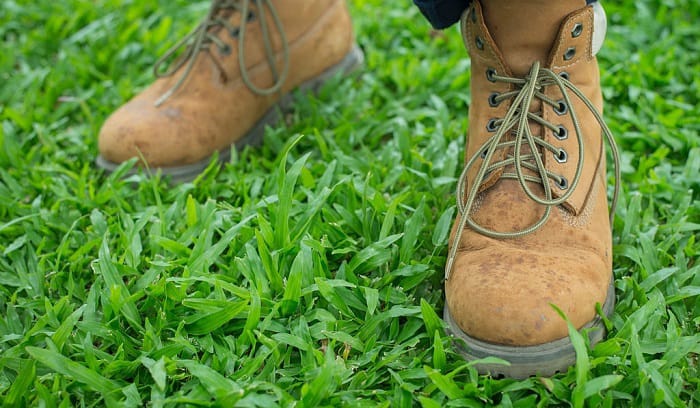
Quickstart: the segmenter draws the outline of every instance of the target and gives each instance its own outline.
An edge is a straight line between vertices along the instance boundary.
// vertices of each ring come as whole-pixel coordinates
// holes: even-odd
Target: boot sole
[[[444,308],[444,319],[447,324],[448,332],[464,342],[456,342],[460,354],[470,361],[482,359],[488,357],[496,357],[510,362],[510,366],[495,364],[476,364],[475,367],[480,374],[489,374],[495,377],[506,377],[516,379],[524,379],[536,375],[548,377],[561,372],[566,372],[570,366],[575,365],[576,355],[575,350],[569,337],[564,338],[536,346],[507,346],[482,341],[474,338],[462,331],[452,317],[446,304]],[[590,345],[593,346],[604,338],[606,333],[605,327],[599,315],[581,329],[591,329],[588,333]],[[611,281],[602,311],[607,317],[611,316],[614,309],[615,300],[614,287]]]
[[[294,101],[294,91],[286,94],[262,116],[260,120],[239,140],[218,152],[218,162],[223,163],[229,160],[232,147],[241,148],[248,145],[259,146],[262,142],[266,126],[270,126],[279,122],[282,117],[282,112],[289,110]],[[312,79],[301,84],[295,89],[305,93],[313,93],[329,80],[339,74],[347,75],[355,71],[364,65],[364,54],[358,46],[354,45],[348,54],[338,63]],[[169,176],[172,183],[180,183],[192,181],[210,164],[212,156],[195,163],[181,166],[159,167],[151,169],[158,171],[164,176]],[[110,173],[114,172],[121,164],[112,162],[99,155],[96,159],[96,165]],[[132,169],[127,175],[138,173],[138,169]]]

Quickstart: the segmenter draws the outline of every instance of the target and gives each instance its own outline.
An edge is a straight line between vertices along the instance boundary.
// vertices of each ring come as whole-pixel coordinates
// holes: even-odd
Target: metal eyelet
[[[560,77],[566,80],[569,80],[570,77],[568,73],[569,72],[563,71],[559,73],[559,75]]]
[[[240,35],[240,28],[237,27],[230,30],[229,33],[232,38],[238,38]],[[249,23],[255,20],[256,16],[254,12],[253,11],[249,11],[245,21],[247,23]]]
[[[558,153],[554,154],[554,157],[557,162],[562,163],[566,163],[568,159],[568,155],[566,151],[564,149],[560,149]]]
[[[232,51],[231,46],[227,44],[222,45],[224,46],[219,47],[219,51],[221,55],[226,56],[230,55]]]
[[[497,75],[497,71],[496,70],[492,68],[488,68],[486,71],[486,78],[491,82],[495,82],[495,76]]]
[[[488,98],[489,105],[492,107],[496,107],[500,105],[500,102],[495,99],[501,94],[495,92],[493,93],[491,93]]]
[[[569,186],[568,181],[565,177],[561,176],[560,175],[560,180],[556,182],[557,186],[562,190],[566,190],[568,187]]]
[[[554,134],[555,138],[559,140],[566,140],[568,137],[568,131],[563,125],[559,125],[561,126],[558,126],[558,131],[555,131]]]
[[[476,36],[475,39],[475,43],[476,47],[480,50],[483,50],[484,48],[484,44],[483,40],[480,36]]]
[[[489,120],[486,126],[487,131],[492,132],[496,132],[494,131],[498,130],[498,126],[496,123],[496,119],[493,119],[493,118]]]
[[[576,48],[574,47],[569,47],[565,52],[563,56],[564,60],[569,61],[567,60],[571,60],[575,56],[576,52]]]
[[[553,108],[554,112],[561,116],[562,115],[566,114],[568,111],[568,107],[564,100],[558,100],[558,105]]]
[[[582,34],[583,30],[583,24],[579,23],[576,23],[573,28],[571,32],[572,38],[574,38],[578,37]]]

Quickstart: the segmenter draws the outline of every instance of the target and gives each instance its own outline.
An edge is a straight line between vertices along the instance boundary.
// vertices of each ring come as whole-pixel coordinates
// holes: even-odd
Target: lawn
[[[453,194],[462,164],[469,95],[470,63],[456,28],[436,34],[408,3],[392,8],[383,0],[354,0],[351,5],[359,42],[367,54],[367,66],[359,77],[333,80],[314,97],[301,96],[280,126],[268,129],[262,147],[240,150],[222,169],[213,164],[192,183],[172,186],[157,177],[125,176],[129,165],[110,176],[94,168],[97,132],[109,113],[152,80],[152,64],[207,11],[207,2],[142,0],[3,0],[0,12],[0,395],[6,406],[290,406],[546,406],[700,406],[700,290],[700,3],[694,0],[624,0],[606,2],[610,26],[600,58],[608,122],[622,150],[621,198],[614,225],[614,269],[617,304],[607,340],[579,353],[577,366],[554,377],[518,381],[480,376],[457,353],[440,320],[443,304],[442,282],[448,231],[456,209]]]

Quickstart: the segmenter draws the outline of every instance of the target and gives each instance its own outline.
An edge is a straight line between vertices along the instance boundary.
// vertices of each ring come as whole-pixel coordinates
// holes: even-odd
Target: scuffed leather
[[[548,222],[534,233],[513,239],[495,239],[481,235],[468,228],[457,238],[453,227],[450,245],[459,245],[454,268],[445,285],[447,308],[464,333],[481,340],[502,345],[525,346],[544,344],[567,336],[567,325],[550,305],[557,305],[579,329],[595,317],[595,305],[604,303],[612,272],[612,248],[605,175],[605,161],[600,127],[583,103],[572,97],[581,124],[585,142],[583,174],[575,193],[562,205],[553,209]],[[507,75],[515,75],[538,60],[546,67],[558,73],[566,70],[572,82],[601,110],[602,103],[597,62],[590,52],[592,33],[592,7],[583,7],[570,14],[548,16],[554,26],[542,28],[556,34],[544,50],[521,50],[515,58],[502,52],[510,46],[499,47],[486,26],[480,2],[475,2],[462,18],[462,32],[472,60],[472,100],[466,150],[466,158],[472,157],[492,134],[485,129],[488,119],[504,116],[510,105],[506,102],[492,108],[487,101],[490,93],[510,90],[509,84],[488,82],[485,73],[489,67]],[[544,208],[528,198],[516,180],[500,179],[501,171],[494,171],[481,187],[472,216],[477,223],[487,228],[503,232],[517,231],[533,224],[543,215]],[[544,161],[547,168],[572,180],[578,158],[574,136],[562,142],[545,133],[547,142],[567,149],[569,161],[562,165],[545,153]],[[573,134],[570,117],[557,115],[549,105],[538,103],[531,110],[544,110],[544,119],[567,126]],[[563,52],[574,45],[578,51],[573,59],[564,62]],[[571,28],[580,21],[585,28],[579,37],[572,37]],[[500,26],[501,31],[509,24],[529,24],[518,16]],[[532,189],[543,198],[543,187],[530,183]],[[558,91],[547,89],[548,96],[559,99]],[[477,48],[475,39],[479,35],[483,41],[483,49]],[[475,188],[470,183],[477,171],[473,171],[468,176],[468,188]],[[531,125],[535,134],[542,135],[542,127]],[[504,150],[493,158],[499,161],[506,154]],[[559,195],[560,189],[552,182],[552,191]],[[542,13],[555,12],[545,7],[538,10]],[[527,42],[527,38],[519,38],[511,41]]]
[[[261,96],[251,91],[241,80],[238,58],[238,39],[231,37],[224,28],[216,34],[233,49],[229,55],[222,55],[213,44],[210,51],[199,53],[194,68],[183,85],[162,105],[155,107],[154,102],[170,88],[182,72],[183,67],[172,76],[159,79],[112,114],[103,125],[99,137],[99,151],[105,159],[115,163],[142,156],[150,167],[166,167],[190,164],[207,158],[216,151],[224,149],[238,141],[281,97],[302,83],[315,77],[342,60],[350,50],[354,41],[350,17],[345,2],[341,0],[280,0],[274,2],[288,39],[290,56],[290,71],[280,93],[268,96]],[[246,63],[253,83],[260,87],[270,86],[274,80],[265,56],[260,25],[254,21],[248,24],[245,41]],[[278,65],[282,66],[282,48],[279,33],[271,29]],[[230,18],[233,25],[240,23],[240,16],[234,13]],[[275,27],[268,12],[268,26]]]

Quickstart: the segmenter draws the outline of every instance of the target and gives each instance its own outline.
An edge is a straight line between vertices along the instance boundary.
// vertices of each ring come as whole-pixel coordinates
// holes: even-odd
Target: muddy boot
[[[226,160],[232,146],[260,142],[266,125],[276,122],[281,107],[290,103],[290,92],[297,88],[312,89],[339,72],[347,73],[361,64],[364,56],[355,45],[349,13],[344,0],[213,0],[208,15],[192,32],[174,46],[155,67],[157,80],[110,116],[100,132],[98,166],[111,171],[131,157],[140,157],[150,168],[157,168],[177,181],[191,180],[207,166],[213,154],[218,151],[220,160]],[[182,53],[174,62],[169,56]]]
[[[457,196],[460,213],[454,225],[446,269],[446,305],[444,315],[450,331],[465,343],[463,353],[469,360],[493,356],[510,362],[510,366],[478,364],[479,371],[519,378],[565,371],[575,360],[575,352],[568,337],[567,324],[552,305],[561,310],[577,329],[592,328],[589,335],[592,345],[604,337],[604,328],[595,308],[598,303],[607,316],[613,312],[611,224],[606,191],[605,139],[611,144],[617,167],[617,151],[612,137],[601,116],[602,100],[596,54],[604,36],[606,18],[598,2],[587,6],[585,0],[538,1],[486,0],[475,1],[462,17],[462,34],[472,60],[471,105],[464,171],[459,180]]]

